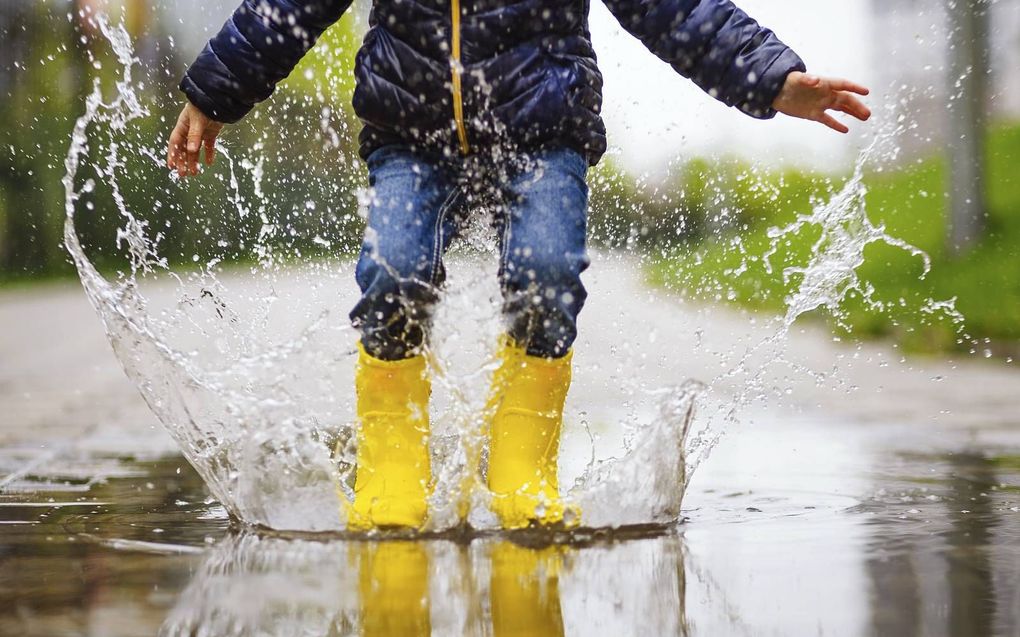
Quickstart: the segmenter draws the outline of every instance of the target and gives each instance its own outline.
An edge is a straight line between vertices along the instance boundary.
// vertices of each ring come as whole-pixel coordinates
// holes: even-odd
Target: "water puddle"
[[[551,544],[548,538],[523,535],[449,536],[417,541],[329,540],[252,530],[232,522],[188,463],[181,456],[141,459],[69,454],[58,462],[27,471],[0,496],[0,552],[7,556],[0,571],[0,633],[33,636],[160,634],[165,636],[538,634],[545,635],[622,634],[722,635],[1014,635],[1020,626],[1020,472],[1015,434],[939,431],[937,443],[912,428],[874,425],[868,428],[796,419],[769,423],[738,437],[724,439],[689,486],[693,505],[683,511],[684,523],[669,530],[578,535]]]

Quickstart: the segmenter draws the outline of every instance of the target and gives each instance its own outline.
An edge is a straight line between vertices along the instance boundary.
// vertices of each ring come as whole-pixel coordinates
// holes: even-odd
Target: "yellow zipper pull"
[[[460,28],[460,0],[451,0],[451,17],[452,21],[451,50],[452,88],[454,118],[456,124],[459,143],[462,154],[466,155],[470,152],[464,120],[461,81],[462,67],[461,63]]]

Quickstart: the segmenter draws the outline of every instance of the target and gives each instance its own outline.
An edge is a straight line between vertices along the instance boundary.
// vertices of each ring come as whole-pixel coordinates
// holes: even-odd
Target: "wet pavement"
[[[791,338],[790,351],[802,360],[843,360],[839,382],[861,387],[852,394],[796,380],[790,401],[753,414],[738,431],[731,431],[695,473],[685,500],[684,523],[666,534],[584,536],[553,546],[527,536],[456,537],[415,542],[321,539],[259,532],[233,524],[146,411],[109,354],[93,316],[72,288],[0,296],[0,401],[0,635],[52,636],[219,635],[830,635],[951,636],[1020,635],[1020,419],[1015,412],[1020,377],[1014,369],[930,361],[883,365],[899,356],[878,346],[846,349],[810,329]],[[684,308],[651,292],[620,310],[596,305],[585,336],[591,343],[616,333],[623,311],[637,333],[693,342],[689,361],[661,363],[654,373],[677,374],[680,367],[711,370],[735,344],[719,345],[747,318],[713,310]],[[633,271],[608,269],[595,273],[595,285],[634,290]],[[625,343],[629,358],[655,360],[655,338]],[[40,338],[50,326],[75,333],[64,348]]]
[[[526,536],[439,539],[420,542],[342,541],[261,533],[233,525],[185,461],[175,455],[139,458],[67,453],[6,483],[0,502],[0,634],[7,635],[513,635],[1020,635],[1020,457],[996,440],[955,440],[945,432],[918,451],[902,428],[872,429],[802,421],[756,426],[754,433],[722,443],[693,479],[683,523],[673,532],[648,535],[581,537],[562,545],[541,544]],[[0,462],[10,476],[25,459],[8,450]],[[795,438],[809,455],[781,442]]]

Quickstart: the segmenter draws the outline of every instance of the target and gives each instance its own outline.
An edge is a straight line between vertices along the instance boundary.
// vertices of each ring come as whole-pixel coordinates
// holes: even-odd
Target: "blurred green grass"
[[[873,299],[884,306],[879,312],[852,293],[839,306],[840,321],[826,316],[836,333],[844,336],[893,338],[910,351],[938,352],[959,349],[1014,354],[1020,342],[1020,169],[1020,124],[995,126],[988,138],[988,230],[981,242],[960,256],[952,256],[945,247],[947,205],[945,160],[935,155],[901,167],[865,175],[867,212],[872,222],[884,224],[890,235],[904,240],[927,252],[932,260],[931,271],[922,279],[923,262],[902,249],[874,243],[865,250],[865,262],[857,269],[861,280],[874,287]],[[773,272],[767,270],[763,257],[772,245],[766,233],[770,227],[781,226],[810,211],[811,193],[823,199],[832,194],[818,188],[826,182],[807,174],[763,175],[757,189],[771,193],[764,203],[759,194],[740,193],[738,184],[733,198],[754,204],[736,233],[724,233],[662,250],[653,256],[649,270],[650,280],[697,300],[729,303],[755,309],[782,312],[792,286],[783,282],[782,267],[805,263],[818,234],[805,230],[780,247],[772,260]],[[966,317],[961,331],[947,317],[920,311],[927,299],[943,300],[956,299],[956,309]]]

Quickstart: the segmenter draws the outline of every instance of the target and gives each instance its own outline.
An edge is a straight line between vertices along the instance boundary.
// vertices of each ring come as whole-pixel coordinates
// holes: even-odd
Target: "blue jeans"
[[[355,275],[362,295],[350,315],[367,353],[385,360],[398,360],[418,354],[427,340],[431,316],[445,277],[443,255],[472,207],[483,206],[494,208],[500,258],[499,276],[508,336],[531,355],[557,359],[567,354],[577,335],[576,320],[587,296],[579,276],[590,264],[586,249],[588,189],[585,180],[587,162],[578,152],[564,148],[538,150],[496,167],[469,159],[430,160],[398,144],[377,149],[367,160],[372,193],[365,236]]]

